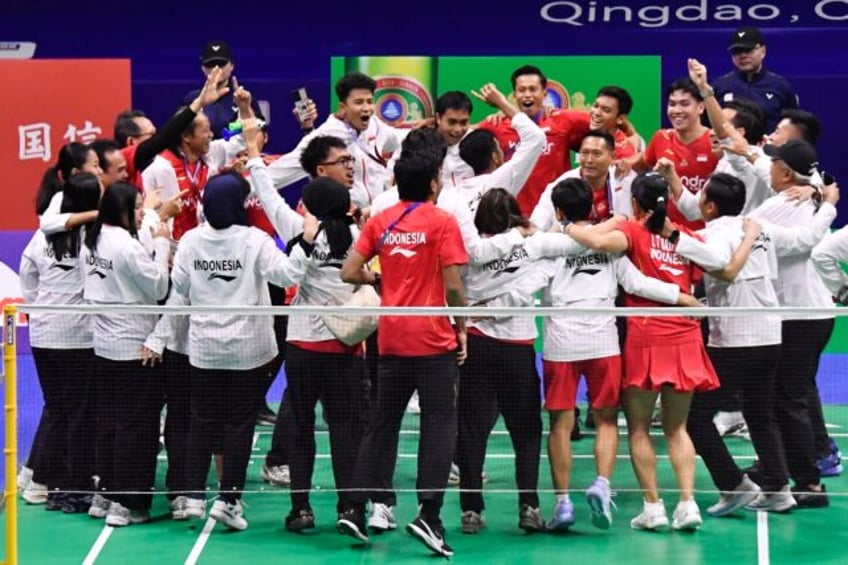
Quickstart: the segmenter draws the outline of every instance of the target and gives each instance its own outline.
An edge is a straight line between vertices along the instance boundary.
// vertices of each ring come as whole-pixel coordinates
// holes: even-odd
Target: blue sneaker
[[[547,531],[567,531],[575,522],[573,503],[569,500],[567,501],[560,501],[556,504],[553,517],[547,522]]]
[[[586,492],[586,497],[592,513],[591,520],[592,524],[597,528],[605,530],[610,528],[612,523],[611,506],[613,504],[611,500],[611,490],[608,483],[597,478]]]
[[[831,449],[831,453],[835,454],[837,457],[841,458],[842,455],[840,450],[838,446],[833,437],[828,437],[828,441],[830,449]]]
[[[827,456],[821,458],[817,461],[817,465],[820,471],[820,475],[823,477],[830,477],[839,476],[843,471],[843,466],[841,462],[841,459],[838,454],[834,452]]]

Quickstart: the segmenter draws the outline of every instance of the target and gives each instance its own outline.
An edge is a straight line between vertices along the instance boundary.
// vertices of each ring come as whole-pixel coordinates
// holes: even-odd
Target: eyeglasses
[[[340,165],[344,167],[353,167],[355,163],[355,158],[352,156],[344,156],[332,161],[321,163],[321,165],[325,166],[329,166]]]

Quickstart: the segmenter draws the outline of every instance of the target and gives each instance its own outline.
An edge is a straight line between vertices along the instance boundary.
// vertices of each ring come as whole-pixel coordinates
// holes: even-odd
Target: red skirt
[[[643,343],[635,345],[629,339],[625,345],[624,358],[624,389],[632,387],[645,390],[660,391],[663,386],[669,385],[677,392],[702,392],[716,389],[721,385],[701,339],[681,343],[658,345]]]

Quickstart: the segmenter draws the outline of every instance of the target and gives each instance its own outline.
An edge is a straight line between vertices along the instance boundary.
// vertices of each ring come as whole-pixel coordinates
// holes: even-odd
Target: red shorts
[[[578,386],[581,375],[585,377],[592,407],[598,409],[619,407],[622,384],[622,366],[620,354],[608,357],[572,362],[560,362],[543,360],[543,375],[545,394],[545,409],[550,410],[571,410],[575,409]]]

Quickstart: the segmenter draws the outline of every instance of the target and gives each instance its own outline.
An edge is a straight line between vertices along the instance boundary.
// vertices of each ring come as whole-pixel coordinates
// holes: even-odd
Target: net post
[[[16,565],[18,561],[18,546],[17,487],[16,483],[17,467],[17,423],[16,332],[17,308],[13,305],[6,305],[3,309],[3,372],[5,391],[5,480],[4,502],[6,515],[5,527],[6,531],[6,555],[5,564]]]

